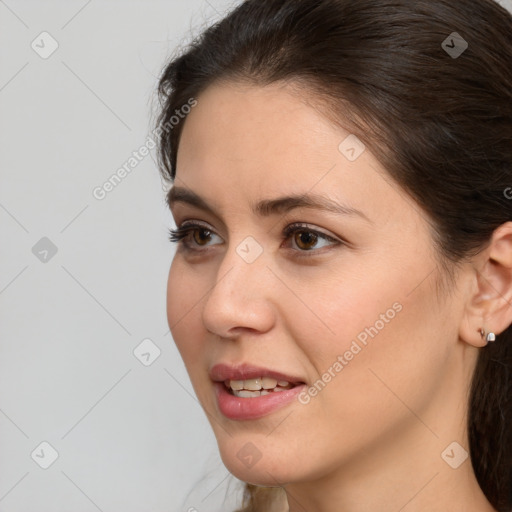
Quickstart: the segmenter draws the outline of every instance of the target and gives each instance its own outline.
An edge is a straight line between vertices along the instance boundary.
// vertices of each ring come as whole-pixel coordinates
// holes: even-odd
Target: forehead
[[[339,149],[352,134],[335,125],[320,112],[298,96],[297,91],[283,84],[275,84],[263,87],[236,83],[218,83],[209,87],[197,98],[198,104],[188,116],[184,124],[177,157],[176,185],[188,188],[216,203],[244,201],[255,205],[260,199],[311,192],[324,195],[364,212],[369,217],[379,213],[379,199],[390,195],[389,179],[385,182],[379,173],[384,172],[379,163],[367,149],[363,150],[358,158],[351,161]]]
[[[186,172],[190,175],[200,170],[222,170],[223,175],[228,174],[234,179],[244,171],[253,176],[264,176],[269,172],[273,176],[286,174],[288,179],[298,179],[303,168],[324,168],[326,158],[330,158],[332,166],[339,155],[338,145],[348,134],[339,128],[332,126],[327,119],[304,102],[286,86],[278,84],[262,87],[247,84],[231,83],[219,83],[209,87],[197,98],[198,103],[184,122],[177,158],[177,174]]]

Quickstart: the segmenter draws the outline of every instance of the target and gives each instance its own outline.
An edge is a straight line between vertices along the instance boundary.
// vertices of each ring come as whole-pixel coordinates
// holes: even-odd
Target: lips
[[[305,383],[299,377],[261,367],[245,364],[238,365],[218,364],[211,368],[209,374],[214,383],[214,389],[219,410],[227,418],[240,421],[255,420],[270,414],[279,409],[292,403],[305,387]]]
[[[293,385],[303,384],[305,382],[299,377],[291,375],[265,368],[244,363],[239,365],[217,364],[211,368],[209,374],[212,380],[216,382],[235,381],[242,381],[266,377],[280,381],[285,381]]]

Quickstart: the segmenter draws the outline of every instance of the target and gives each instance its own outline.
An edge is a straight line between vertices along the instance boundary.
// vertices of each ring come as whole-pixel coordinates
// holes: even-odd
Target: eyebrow
[[[262,200],[255,204],[251,205],[251,209],[254,214],[261,217],[268,217],[272,215],[280,215],[297,208],[307,208],[321,210],[341,215],[355,215],[360,217],[372,224],[372,222],[364,213],[354,208],[341,204],[321,195],[311,193],[286,196],[270,199]],[[173,205],[179,202],[188,204],[216,216],[216,212],[205,200],[190,189],[175,186],[169,190],[166,198],[168,207],[172,210]]]

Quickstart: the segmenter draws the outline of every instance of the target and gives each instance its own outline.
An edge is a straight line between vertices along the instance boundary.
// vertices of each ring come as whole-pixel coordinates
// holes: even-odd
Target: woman
[[[512,16],[493,0],[246,0],[168,64],[160,80],[159,155],[163,175],[174,184],[167,198],[178,229],[171,231],[171,241],[180,242],[170,270],[167,295],[169,325],[200,402],[213,428],[224,464],[232,474],[247,483],[242,511],[338,512],[389,511],[503,512],[512,510],[512,443],[509,426],[512,410]]]

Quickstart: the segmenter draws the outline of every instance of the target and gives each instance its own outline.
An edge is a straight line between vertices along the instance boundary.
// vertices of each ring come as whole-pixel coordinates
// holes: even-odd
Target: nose
[[[203,304],[202,315],[203,326],[209,331],[223,338],[231,338],[239,336],[244,330],[263,332],[269,331],[274,323],[275,313],[272,293],[276,292],[276,278],[267,266],[268,262],[263,252],[254,262],[247,258],[243,251],[247,246],[242,243],[228,249],[215,275]]]

